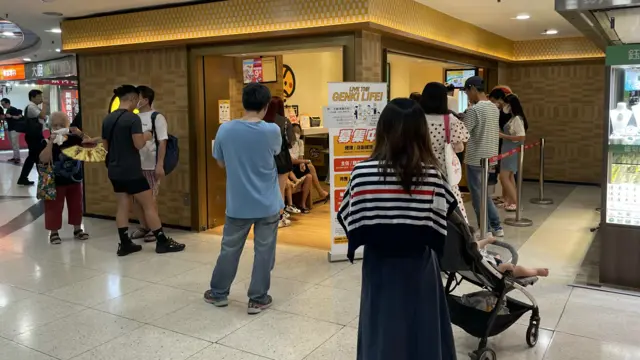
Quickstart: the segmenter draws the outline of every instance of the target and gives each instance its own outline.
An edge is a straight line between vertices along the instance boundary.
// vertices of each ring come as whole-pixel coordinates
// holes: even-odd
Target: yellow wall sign
[[[120,107],[120,99],[115,95],[113,95],[110,102],[108,114],[116,110]],[[133,113],[138,114],[139,112],[139,110],[138,109],[134,109]]]

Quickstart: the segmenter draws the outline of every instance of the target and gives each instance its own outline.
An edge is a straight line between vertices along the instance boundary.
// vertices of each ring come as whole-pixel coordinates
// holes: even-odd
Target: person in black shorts
[[[111,113],[103,120],[102,129],[102,137],[105,148],[108,152],[106,163],[108,170],[108,175],[117,198],[117,208],[116,221],[120,240],[120,244],[117,252],[118,256],[124,256],[141,250],[142,246],[133,243],[129,237],[128,230],[130,208],[132,197],[142,206],[145,218],[156,239],[156,253],[178,252],[185,250],[185,245],[176,242],[165,235],[156,209],[154,205],[154,199],[148,182],[142,174],[141,159],[138,151],[145,146],[146,142],[152,139],[151,131],[142,132],[142,125],[140,117],[132,112],[137,106],[139,99],[139,91],[134,85],[124,85],[114,90],[114,94],[121,100],[119,109]]]

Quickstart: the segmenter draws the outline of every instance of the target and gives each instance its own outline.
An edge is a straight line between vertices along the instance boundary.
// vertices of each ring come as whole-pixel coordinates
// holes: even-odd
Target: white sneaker
[[[302,212],[297,207],[290,205],[285,208],[285,212],[287,212],[291,214],[299,214]]]
[[[280,228],[287,227],[291,226],[291,221],[283,218],[283,219],[280,220],[279,223],[278,227]]]
[[[505,236],[504,231],[502,227],[500,227],[491,231],[494,236],[497,237],[503,237]]]
[[[285,219],[289,219],[291,215],[287,212],[285,211],[282,215],[283,218]]]

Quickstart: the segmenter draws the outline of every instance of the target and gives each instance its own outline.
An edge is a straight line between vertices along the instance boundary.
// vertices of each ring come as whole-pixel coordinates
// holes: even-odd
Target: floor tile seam
[[[344,326],[334,334],[315,348],[301,360],[307,360],[314,352],[318,350],[323,346],[332,340],[332,339],[337,337],[342,331],[348,327],[349,326]]]
[[[186,360],[192,359],[193,358],[200,353],[213,346],[216,345],[226,348],[242,352],[248,354],[256,356],[262,358],[270,360],[277,360],[277,359],[255,353],[245,350],[236,348],[228,345],[222,344],[218,342],[215,342],[208,347],[193,355],[187,359]]]
[[[517,248],[518,252],[521,249],[535,237],[537,233],[541,231],[545,225],[546,221],[552,217],[554,213],[561,209],[564,204],[569,201],[570,201],[572,195],[577,192],[579,188],[575,187],[563,200],[562,202],[558,204],[556,208],[551,212],[549,214],[543,223],[539,225],[533,233]]]
[[[545,360],[547,355],[549,352],[552,346],[557,334],[557,331],[553,330],[550,341],[544,350],[544,351],[541,358],[543,360]]]
[[[127,335],[136,330],[141,328],[147,324],[142,323],[134,320],[137,326],[134,328],[122,334],[117,335],[91,348],[86,350],[79,354],[72,356],[70,359],[76,358],[81,355],[105,344],[122,336]],[[45,353],[39,350],[17,342],[13,339],[12,342],[38,352],[57,359],[62,359],[55,356],[51,354]],[[131,321],[131,319],[127,319],[113,314],[108,314],[122,319]],[[72,315],[76,315],[88,310],[95,310],[90,308],[82,310],[83,311],[79,312]],[[52,322],[38,326],[38,328],[43,327],[47,325],[54,323]],[[60,321],[68,317],[66,317],[53,321],[55,322]],[[27,333],[25,332],[16,336],[14,339],[21,335]],[[29,331],[37,330],[35,328]],[[103,338],[100,338],[100,342]]]
[[[291,315],[293,315],[325,323],[338,326],[345,327],[357,318],[358,318],[359,314],[357,315],[353,318],[349,320],[346,324],[342,324],[331,321],[324,319],[322,319],[315,317],[292,312],[291,311],[283,310],[280,308],[273,307],[268,310],[271,311],[275,311]]]
[[[50,354],[45,353],[37,349],[32,348],[28,346],[17,342],[11,339],[6,339],[17,346],[25,348],[44,355],[51,358],[58,360],[64,360],[60,358]]]
[[[50,289],[45,292],[38,292],[38,294],[45,295],[56,290],[57,290],[82,282],[97,278],[98,277],[103,275],[105,275],[101,273],[101,274],[94,275],[84,279],[75,282],[51,289]],[[48,296],[54,298],[56,297],[50,296]],[[63,299],[59,299],[57,300],[61,300]]]

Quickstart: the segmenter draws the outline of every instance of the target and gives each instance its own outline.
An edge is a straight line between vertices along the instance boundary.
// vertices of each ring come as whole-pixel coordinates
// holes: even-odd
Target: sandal
[[[52,244],[56,245],[61,244],[62,241],[59,235],[59,233],[55,232],[57,233],[51,233],[49,237],[49,241],[51,245]]]
[[[83,229],[77,229],[73,231],[74,237],[74,238],[78,240],[88,240],[90,236],[88,235],[90,234],[86,233]]]
[[[504,208],[507,212],[513,212],[517,211],[517,205],[515,204],[508,204],[510,205],[505,205]]]
[[[145,238],[152,232],[148,229],[140,228],[138,228],[130,235],[130,239],[132,240],[136,240]]]

